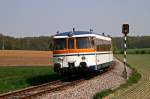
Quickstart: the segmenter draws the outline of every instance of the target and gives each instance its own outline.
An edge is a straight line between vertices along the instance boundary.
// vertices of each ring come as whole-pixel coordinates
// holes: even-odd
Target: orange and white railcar
[[[82,72],[87,70],[92,71],[99,70],[110,66],[113,62],[113,58],[112,47],[111,38],[94,33],[90,31],[73,31],[71,32],[66,32],[57,34],[53,37],[54,43],[53,57],[54,59],[54,71],[59,73],[64,74]]]

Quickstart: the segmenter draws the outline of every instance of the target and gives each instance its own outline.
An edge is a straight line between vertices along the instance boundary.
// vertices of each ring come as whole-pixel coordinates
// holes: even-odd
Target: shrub
[[[149,51],[148,49],[147,54],[150,54],[150,50]]]
[[[123,51],[119,51],[119,54],[123,54],[124,52]]]
[[[136,49],[135,54],[139,54],[139,51],[137,50]]]
[[[141,54],[146,54],[146,52],[147,51],[143,50],[142,49]]]

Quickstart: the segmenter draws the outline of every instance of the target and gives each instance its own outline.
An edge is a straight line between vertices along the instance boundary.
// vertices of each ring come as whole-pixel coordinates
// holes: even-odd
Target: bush
[[[119,54],[123,54],[124,52],[123,51],[119,51]]]
[[[147,51],[143,50],[142,49],[141,54],[146,54],[146,52]]]
[[[150,50],[146,52],[148,53],[149,54],[150,54]]]
[[[137,50],[136,49],[135,54],[139,54],[139,51]]]

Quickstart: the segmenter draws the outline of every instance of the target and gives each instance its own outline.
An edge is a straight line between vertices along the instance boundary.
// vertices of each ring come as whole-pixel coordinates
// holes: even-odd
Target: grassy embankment
[[[111,98],[119,99],[117,98],[122,99],[146,99],[150,98],[150,90],[149,92],[150,86],[150,60],[149,62],[150,58],[150,54],[129,54],[127,58],[129,64],[139,72],[137,73],[140,73],[142,77],[138,83],[128,87],[128,88],[121,89],[117,91],[114,94],[113,92],[113,97]],[[123,59],[123,55],[117,55],[117,57],[121,59],[122,61]]]
[[[113,91],[108,89],[103,91],[104,92],[97,93],[94,98],[99,99],[100,99],[105,96],[110,95],[107,97],[111,98],[116,99],[120,98],[118,99],[137,99],[135,98],[141,99],[145,99],[150,98],[150,90],[149,92],[150,86],[150,60],[149,62],[150,58],[150,54],[130,54],[127,56],[127,60],[131,67],[135,69],[136,70],[138,71],[136,72],[134,72],[132,76],[129,79],[126,84],[121,85],[120,88],[117,89]],[[123,60],[123,55],[114,55],[118,58],[122,60]],[[140,75],[137,73],[140,73],[142,77],[140,80]]]
[[[49,66],[45,67],[24,67],[20,66],[22,67],[0,67],[0,93],[2,93],[14,90],[23,88],[36,85],[48,82],[54,80],[59,79],[59,76],[54,73],[52,67]]]

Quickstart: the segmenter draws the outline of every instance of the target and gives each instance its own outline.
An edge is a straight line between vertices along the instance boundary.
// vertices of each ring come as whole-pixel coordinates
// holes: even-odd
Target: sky
[[[56,34],[57,31],[61,32],[72,31],[72,28],[75,28],[76,32],[77,30],[84,31],[88,31],[92,28],[94,32],[99,33],[104,33],[113,36],[122,36],[121,30],[122,24],[126,23],[130,25],[130,31],[129,35],[132,36],[150,35],[150,0],[0,0],[0,33],[4,33],[2,34],[7,35],[18,37],[37,36],[48,36]]]

